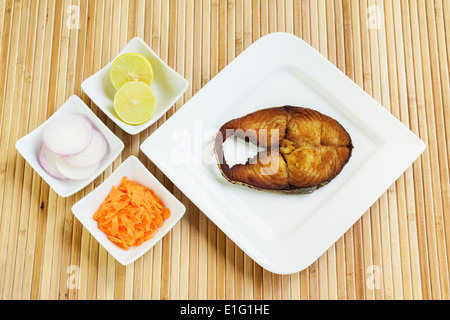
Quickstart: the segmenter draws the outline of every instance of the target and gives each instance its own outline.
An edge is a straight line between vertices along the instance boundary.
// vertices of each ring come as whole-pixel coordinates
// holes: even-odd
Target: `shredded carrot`
[[[120,184],[117,188],[113,186],[112,190],[100,207],[95,213],[93,217],[98,223],[99,229],[103,231],[111,241],[120,247],[126,250],[130,247],[137,246],[152,238],[159,228],[170,215],[170,210],[164,206],[163,202],[155,195],[153,191],[133,181],[123,177]]]

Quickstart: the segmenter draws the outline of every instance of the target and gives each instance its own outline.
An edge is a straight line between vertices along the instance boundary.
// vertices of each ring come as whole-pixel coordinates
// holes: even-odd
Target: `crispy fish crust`
[[[345,129],[334,119],[314,110],[295,106],[284,106],[260,110],[226,123],[221,127],[216,137],[214,150],[220,171],[225,178],[232,183],[246,186],[257,190],[287,194],[309,194],[327,184],[337,176],[348,162],[351,156],[353,148],[351,137]],[[223,148],[223,144],[229,136],[236,136],[266,149],[244,164],[238,164],[231,167],[226,163]]]

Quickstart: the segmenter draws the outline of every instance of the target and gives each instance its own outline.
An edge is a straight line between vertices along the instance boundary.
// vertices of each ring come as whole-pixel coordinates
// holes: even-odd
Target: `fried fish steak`
[[[347,131],[334,119],[312,109],[292,106],[284,106],[260,110],[226,123],[221,127],[216,137],[214,150],[220,171],[225,178],[232,183],[242,185],[259,190],[287,194],[309,194],[327,184],[337,176],[348,162],[352,154],[353,147],[351,138]],[[235,136],[265,149],[243,164],[238,164],[231,167],[227,164],[224,156],[223,143],[231,136]]]

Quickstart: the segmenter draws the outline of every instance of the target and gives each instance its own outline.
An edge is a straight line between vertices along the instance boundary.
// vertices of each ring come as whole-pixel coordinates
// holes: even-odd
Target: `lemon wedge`
[[[139,81],[144,83],[150,86],[152,84],[154,75],[152,66],[148,60],[142,55],[137,53],[128,53],[122,55],[115,59],[111,67],[110,72],[110,78],[113,85],[118,91],[125,83],[133,81]]]
[[[139,81],[132,81],[124,84],[116,93],[114,99],[114,109],[121,120],[128,124],[135,125],[141,124],[149,120],[154,115],[156,108],[156,97],[154,92],[151,87],[144,83]]]

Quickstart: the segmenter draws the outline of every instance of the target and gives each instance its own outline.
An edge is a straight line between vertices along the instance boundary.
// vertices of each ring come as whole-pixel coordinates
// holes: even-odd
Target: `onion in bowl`
[[[104,136],[91,122],[87,117],[77,114],[68,114],[48,124],[44,130],[42,138],[43,140],[39,152],[39,162],[43,169],[51,176],[57,179],[85,180],[95,173],[108,150],[108,142]]]

